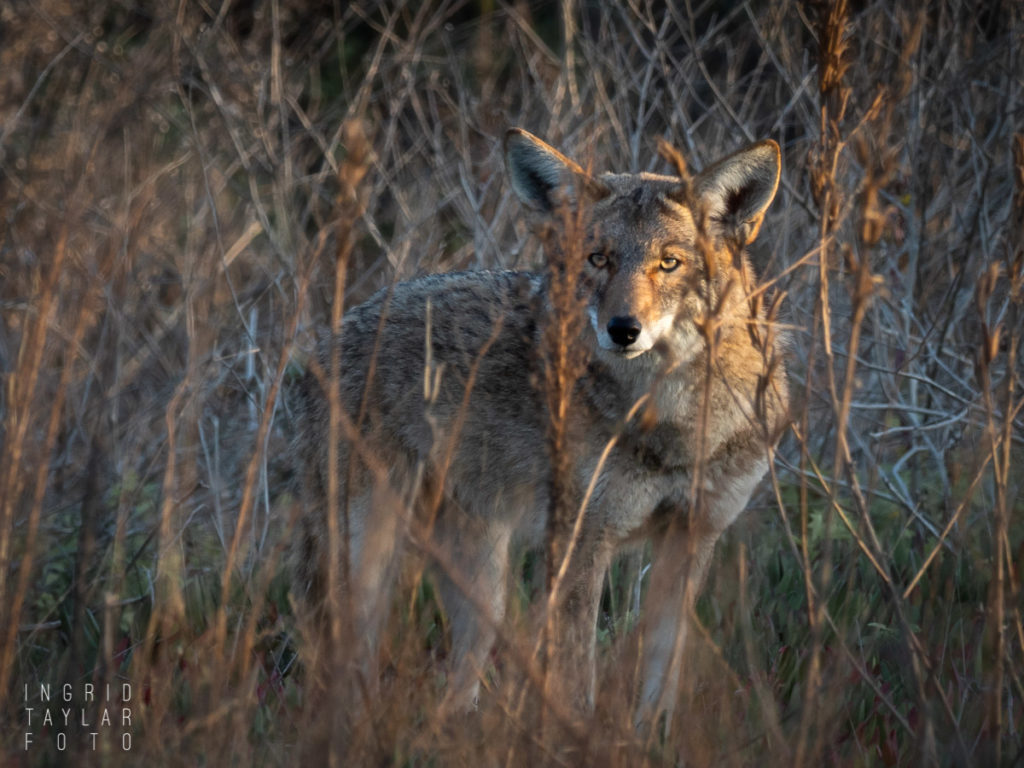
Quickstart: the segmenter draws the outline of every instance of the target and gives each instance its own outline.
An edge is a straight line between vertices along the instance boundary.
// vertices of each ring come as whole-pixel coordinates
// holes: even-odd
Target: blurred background
[[[1020,362],[1024,279],[1024,10],[1018,2],[722,0],[517,1],[137,0],[3,0],[0,4],[0,685],[3,764],[293,765],[298,756],[341,759],[319,736],[333,712],[365,704],[316,700],[283,560],[300,481],[288,458],[294,423],[290,385],[303,371],[319,325],[392,281],[434,271],[486,268],[540,269],[544,262],[503,174],[500,137],[520,125],[595,170],[671,172],[656,143],[666,138],[695,170],[757,138],[775,138],[783,148],[783,182],[751,255],[788,332],[793,423],[746,515],[722,538],[705,594],[670,735],[637,735],[630,724],[637,677],[628,651],[644,585],[645,553],[626,558],[611,572],[600,619],[600,696],[594,720],[548,745],[522,723],[525,678],[513,649],[531,642],[514,618],[502,634],[479,710],[467,723],[438,722],[446,639],[428,584],[399,597],[382,694],[344,745],[346,764],[1014,765],[1024,760],[1024,496],[1024,365]],[[119,726],[104,731],[94,752],[73,727],[64,753],[45,727],[25,750],[25,698],[38,702],[39,684],[132,682],[132,751],[123,752]],[[534,587],[527,558],[516,591],[524,607]]]

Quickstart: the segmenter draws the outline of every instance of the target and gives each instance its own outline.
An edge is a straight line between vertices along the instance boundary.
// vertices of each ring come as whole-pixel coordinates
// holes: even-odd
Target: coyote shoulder
[[[753,240],[777,188],[780,166],[779,147],[765,140],[720,160],[692,178],[646,174],[591,174],[528,132],[513,128],[505,138],[505,160],[512,187],[544,241],[549,268],[543,273],[483,271],[433,275],[394,285],[346,313],[339,336],[324,340],[306,384],[303,450],[309,470],[304,580],[322,597],[344,590],[366,655],[370,659],[388,607],[389,590],[404,552],[423,552],[438,566],[440,593],[452,633],[447,705],[472,707],[505,606],[512,551],[544,545],[552,501],[552,423],[561,419],[567,543],[553,604],[559,636],[554,657],[565,695],[581,710],[593,705],[596,622],[604,576],[618,548],[646,537],[654,540],[650,590],[643,617],[641,719],[673,709],[689,612],[720,533],[740,514],[767,467],[770,451],[785,422],[787,387],[777,339],[743,248]],[[552,398],[552,340],[562,339],[572,358],[562,400]]]

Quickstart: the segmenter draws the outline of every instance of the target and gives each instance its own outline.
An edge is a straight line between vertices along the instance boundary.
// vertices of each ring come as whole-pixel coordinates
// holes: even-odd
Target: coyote
[[[313,499],[302,559],[304,583],[322,596],[343,593],[354,612],[354,634],[372,659],[402,554],[415,550],[437,566],[441,600],[451,629],[451,668],[445,706],[472,708],[505,607],[511,552],[543,546],[558,501],[565,519],[561,562],[547,564],[557,633],[554,663],[567,704],[582,712],[593,706],[595,693],[595,630],[604,577],[617,550],[640,540],[654,539],[650,587],[641,627],[642,680],[638,720],[647,721],[673,709],[689,614],[720,533],[738,517],[764,473],[787,414],[787,387],[778,338],[743,248],[754,239],[778,185],[781,152],[774,141],[760,141],[689,177],[678,159],[678,175],[591,173],[523,129],[511,129],[503,142],[508,178],[545,245],[547,272],[476,271],[431,275],[391,286],[345,314],[339,336],[324,338],[306,381],[304,445]],[[552,343],[570,353],[562,399],[552,398]],[[561,483],[551,482],[555,463],[563,468]],[[561,441],[551,439],[555,421],[561,425]]]

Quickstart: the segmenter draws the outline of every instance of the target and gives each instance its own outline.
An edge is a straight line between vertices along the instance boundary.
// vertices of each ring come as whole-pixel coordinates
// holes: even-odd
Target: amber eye
[[[607,256],[603,253],[599,252],[594,252],[589,255],[588,258],[589,263],[594,267],[598,269],[602,269],[607,266],[608,260]]]
[[[680,265],[680,261],[678,258],[671,256],[666,256],[661,259],[660,267],[663,271],[670,272],[676,269]]]

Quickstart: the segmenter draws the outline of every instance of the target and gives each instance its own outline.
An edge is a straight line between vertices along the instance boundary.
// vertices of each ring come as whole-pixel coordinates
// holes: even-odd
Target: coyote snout
[[[554,281],[568,275],[579,300],[571,343],[584,360],[573,372],[563,421],[571,536],[552,600],[559,629],[553,672],[568,700],[584,710],[594,701],[595,628],[605,573],[620,547],[650,537],[655,544],[648,603],[644,608],[641,719],[672,709],[678,685],[688,616],[720,533],[739,515],[766,469],[770,450],[785,421],[787,388],[776,335],[755,294],[754,275],[742,249],[755,237],[779,182],[779,147],[762,141],[717,162],[690,179],[642,173],[592,175],[535,136],[515,128],[504,139],[510,183],[545,242],[549,273],[467,272],[425,277],[384,290],[345,315],[340,337],[325,339],[319,354],[320,375],[307,375],[304,451],[311,471],[305,580],[323,595],[339,588],[326,575],[344,582],[359,625],[353,633],[371,660],[389,601],[385,598],[409,541],[437,565],[439,590],[452,635],[447,705],[471,707],[505,608],[512,551],[542,546],[552,503],[551,402],[544,389],[551,358],[542,352],[562,299]]]
[[[636,342],[643,329],[638,318],[631,316],[613,316],[607,325],[607,333],[613,343],[624,351]],[[650,347],[645,344],[645,350]]]

